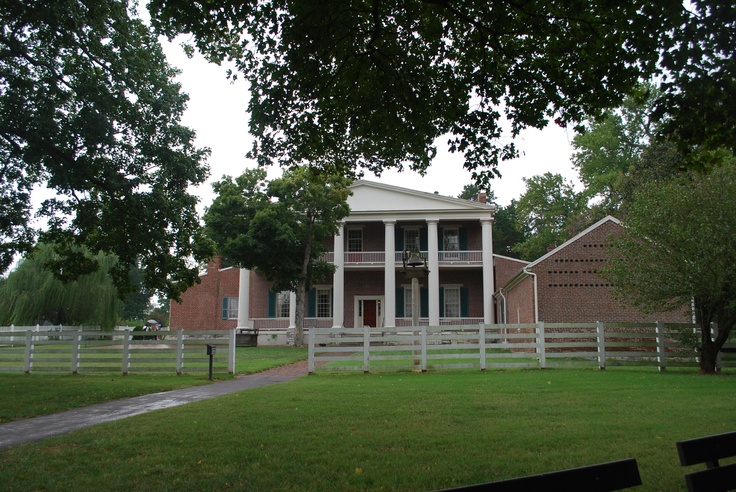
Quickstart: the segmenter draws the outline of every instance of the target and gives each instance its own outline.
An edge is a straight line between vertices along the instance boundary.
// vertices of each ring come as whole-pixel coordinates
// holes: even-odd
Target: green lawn
[[[132,374],[123,377],[120,373],[96,374],[47,373],[39,371],[31,374],[17,373],[0,373],[0,423],[59,412],[70,409],[106,401],[204,384],[210,384],[207,373],[196,375],[186,374],[179,376],[168,374]],[[238,347],[236,351],[236,374],[245,374],[258,372],[307,358],[307,348],[277,347]],[[217,378],[231,378],[218,373]]]
[[[637,458],[645,485],[635,490],[686,490],[675,446],[677,440],[736,430],[736,374],[704,377],[691,370],[674,370],[660,373],[650,368],[614,368],[606,370],[574,369],[318,375],[117,421],[0,453],[0,480],[5,490],[263,490],[377,490],[426,491],[556,470],[631,457]]]

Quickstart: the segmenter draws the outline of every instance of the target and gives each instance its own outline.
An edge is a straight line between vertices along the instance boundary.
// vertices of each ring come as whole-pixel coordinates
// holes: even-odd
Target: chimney
[[[478,196],[478,202],[481,203],[485,204],[487,201],[487,194],[484,192],[480,192]]]

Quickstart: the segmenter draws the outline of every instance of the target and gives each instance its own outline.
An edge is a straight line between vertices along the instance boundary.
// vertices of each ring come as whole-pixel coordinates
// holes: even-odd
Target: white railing
[[[694,350],[678,341],[681,332],[694,329],[694,325],[651,323],[605,323],[552,324],[539,323],[510,325],[416,326],[391,328],[329,329],[313,329],[309,335],[309,372],[313,373],[318,366],[322,370],[355,370],[367,372],[382,370],[419,370],[457,368],[544,368],[568,366],[597,366],[602,369],[609,365],[653,365],[663,370],[668,366],[681,365],[690,366],[698,364]],[[736,357],[731,353],[736,344],[732,342],[725,347],[730,350],[721,352],[719,362],[720,366],[736,366]]]
[[[438,251],[438,261],[442,264],[461,264],[465,265],[470,264],[482,265],[482,251]],[[360,264],[364,265],[373,264],[384,264],[386,256],[384,251],[366,251],[362,252],[344,252],[344,264]],[[321,259],[334,264],[334,252],[328,252],[323,254]],[[394,262],[399,265],[402,263],[403,251],[394,251]],[[420,254],[423,259],[428,259],[428,251],[421,251]]]
[[[17,331],[0,331],[0,371],[22,371],[28,373],[38,371],[69,371],[73,373],[88,372],[169,372],[179,374],[186,372],[205,372],[209,370],[209,358],[206,345],[214,345],[213,368],[222,371],[225,367],[229,373],[235,373],[235,330],[169,331],[106,331],[79,329],[75,331],[44,330],[27,330],[21,337]]]

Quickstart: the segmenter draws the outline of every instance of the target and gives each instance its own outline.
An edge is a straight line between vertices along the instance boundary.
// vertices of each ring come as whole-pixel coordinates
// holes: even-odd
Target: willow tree
[[[32,257],[21,260],[16,269],[10,273],[0,286],[0,325],[18,325],[25,326],[45,323],[71,325],[98,325],[105,329],[111,329],[117,324],[123,305],[110,275],[117,262],[114,257],[100,253],[91,257],[101,267],[92,273],[80,276],[77,280],[65,283],[57,279],[43,264],[58,255],[50,245],[41,245]]]

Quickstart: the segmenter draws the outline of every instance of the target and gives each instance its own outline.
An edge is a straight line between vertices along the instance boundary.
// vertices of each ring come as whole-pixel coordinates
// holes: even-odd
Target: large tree
[[[716,357],[736,322],[736,175],[736,159],[731,155],[726,157],[722,154],[724,163],[707,174],[680,177],[667,182],[655,181],[642,185],[629,205],[625,223],[625,234],[616,243],[605,274],[612,282],[623,300],[648,310],[657,311],[680,309],[688,312],[693,305],[700,330],[697,346],[701,371],[712,374],[716,369]],[[717,324],[717,336],[711,335],[711,323]]]
[[[736,154],[736,106],[733,102],[736,97],[736,59],[733,55],[736,51],[736,7],[732,1],[714,0],[691,0],[687,2],[688,14],[670,38],[666,38],[661,63],[663,69],[662,96],[658,101],[655,115],[662,123],[661,134],[677,145],[679,151],[686,156],[685,163],[690,167],[696,167],[704,161],[698,151],[705,149],[713,151],[722,146]]]
[[[545,254],[549,248],[558,246],[572,235],[568,226],[571,219],[581,214],[586,208],[586,199],[584,195],[575,191],[573,184],[559,174],[548,173],[525,179],[526,190],[516,203],[517,222],[520,230],[524,231],[526,238],[523,242],[517,244],[512,248],[524,260],[533,261]]]
[[[450,150],[464,154],[465,165],[486,188],[499,160],[513,157],[518,153],[510,138],[526,127],[544,127],[551,118],[562,124],[580,122],[586,114],[599,114],[600,109],[617,106],[639,81],[655,71],[660,52],[674,27],[681,25],[688,14],[681,4],[672,0],[622,2],[570,0],[539,2],[504,2],[437,0],[278,0],[251,2],[236,0],[193,2],[187,0],[152,0],[149,5],[154,25],[167,36],[192,32],[195,45],[216,62],[232,56],[250,85],[250,132],[256,137],[252,155],[262,164],[311,164],[350,173],[366,168],[378,172],[391,167],[425,170],[435,156],[438,137],[448,138]]]
[[[213,185],[217,196],[205,214],[206,229],[217,246],[220,253],[239,266],[259,271],[271,284],[273,292],[288,291],[296,292],[296,345],[302,345],[306,293],[316,282],[323,281],[334,272],[334,264],[323,260],[327,241],[337,233],[341,220],[349,214],[348,198],[350,180],[340,176],[330,175],[311,167],[298,167],[286,172],[281,178],[265,181],[266,173],[261,169],[250,169],[237,178],[226,177]]]
[[[175,298],[197,279],[197,261],[206,259],[210,251],[195,242],[200,226],[195,207],[197,199],[188,192],[189,187],[203,182],[207,176],[206,158],[208,150],[194,148],[194,132],[179,123],[188,98],[172,79],[178,72],[167,64],[156,36],[132,12],[127,0],[6,0],[0,10],[0,248],[0,273],[7,270],[16,253],[30,251],[38,239],[55,244],[56,256],[47,264],[61,280],[71,280],[98,268],[97,256],[85,256],[79,246],[116,255],[117,261],[109,272],[121,293],[128,289],[128,272],[131,265],[141,265],[146,285]],[[33,189],[47,187],[56,195],[44,201],[37,210],[45,229],[40,233],[33,225]]]

